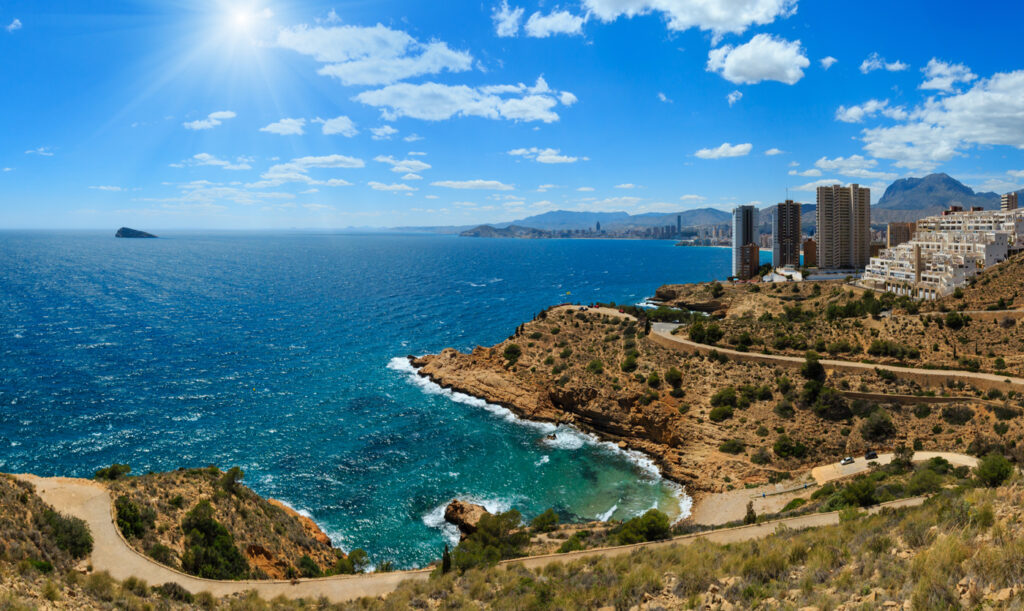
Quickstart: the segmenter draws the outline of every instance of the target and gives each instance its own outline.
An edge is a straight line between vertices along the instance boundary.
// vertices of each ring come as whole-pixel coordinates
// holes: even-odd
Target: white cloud
[[[229,161],[220,159],[213,155],[206,153],[199,153],[190,158],[178,164],[172,164],[172,167],[182,167],[186,165],[197,166],[211,166],[220,167],[226,170],[247,170],[251,169],[251,164],[252,159],[245,157],[240,157],[233,163]]]
[[[22,23],[19,18],[14,18],[12,22],[8,25],[5,28],[7,32],[11,33],[22,28],[23,27]]]
[[[405,32],[378,25],[371,27],[347,26],[325,27],[311,27],[304,25],[282,29],[278,34],[277,45],[312,57],[325,65],[318,70],[318,74],[336,77],[345,85],[386,85],[409,78],[429,74],[437,74],[443,71],[460,72],[472,69],[473,58],[470,53],[450,49],[444,42],[436,41],[421,43]]]
[[[341,135],[347,137],[352,137],[359,133],[353,121],[348,117],[343,115],[334,118],[325,120],[318,117],[311,122],[316,123],[322,123],[322,133],[326,135]]]
[[[13,168],[9,167],[5,167],[1,170],[4,172],[9,172],[13,171]]]
[[[492,19],[495,25],[496,35],[500,37],[513,37],[517,35],[525,9],[520,7],[510,8],[506,0],[503,0],[499,8],[497,5],[492,12]]]
[[[812,168],[807,170],[802,171],[792,170],[789,171],[788,174],[793,176],[814,177],[820,177],[823,173],[817,169]]]
[[[907,69],[909,65],[900,61],[888,62],[875,51],[864,60],[860,66],[860,71],[865,74],[876,70],[883,69],[887,71],[902,71]]]
[[[680,197],[681,200],[686,201],[702,201],[706,199],[704,196],[693,194],[687,194]]]
[[[664,92],[659,92],[657,95],[659,100],[664,103],[672,103],[674,102],[663,93]]]
[[[543,15],[539,12],[534,12],[524,26],[524,30],[529,37],[544,38],[558,34],[579,35],[582,31],[582,26],[586,20],[582,17],[577,16],[563,10],[552,12],[547,15]]]
[[[374,190],[396,192],[403,191],[408,192],[415,191],[418,189],[402,183],[386,184],[374,181],[372,181],[367,184]]]
[[[384,125],[376,128],[371,128],[372,138],[375,140],[388,140],[393,136],[398,133],[398,130],[389,125]]]
[[[583,186],[576,189],[579,192],[592,192],[596,190],[592,187]]]
[[[772,156],[779,155],[784,153],[785,152],[780,149],[776,148],[771,148],[767,150],[763,153],[767,156]]]
[[[246,186],[257,188],[272,187],[291,182],[298,182],[316,186],[348,186],[353,183],[340,179],[316,180],[309,175],[310,169],[335,169],[339,168],[352,169],[365,167],[365,162],[360,159],[337,154],[322,156],[307,156],[293,159],[289,162],[271,166],[267,171],[261,174],[261,180]]]
[[[849,123],[857,123],[862,122],[864,118],[872,117],[879,113],[892,119],[899,120],[907,119],[908,114],[902,106],[890,107],[888,100],[881,100],[871,99],[864,103],[848,107],[841,105],[837,110],[835,116],[836,120]]]
[[[221,125],[224,120],[232,119],[236,117],[236,113],[232,111],[216,111],[208,115],[207,118],[184,123],[182,124],[186,129],[193,130],[206,130]]]
[[[606,23],[622,16],[629,18],[654,12],[662,13],[670,30],[679,31],[695,28],[712,32],[716,38],[725,33],[741,33],[752,25],[764,25],[772,22],[777,18],[788,17],[796,11],[796,0],[583,0],[582,5],[595,16]]]
[[[320,210],[329,210],[327,209],[333,210],[334,208],[328,205],[315,203],[302,204],[302,207],[313,211]]]
[[[1007,174],[1015,178],[1019,178],[1024,179],[1024,170],[1007,170]],[[9,171],[9,168],[5,168],[5,171]]]
[[[379,155],[374,160],[378,162],[388,164],[392,166],[391,171],[398,173],[414,173],[423,171],[431,168],[431,165],[419,160],[411,159],[398,160],[390,156]]]
[[[410,143],[422,140],[424,138],[414,133],[402,139],[406,142]]]
[[[477,180],[453,181],[439,181],[431,183],[432,186],[442,187],[456,189],[469,189],[505,191],[515,189],[512,185],[493,180],[485,180],[475,179]]]
[[[969,83],[978,78],[965,64],[951,64],[932,58],[922,70],[927,80],[920,85],[921,89],[939,90],[945,92],[953,92],[953,85],[958,82]]]
[[[734,145],[726,142],[715,148],[707,148],[698,150],[695,154],[698,157],[704,159],[715,159],[744,156],[749,154],[752,149],[752,143],[745,143]]]
[[[541,163],[548,164],[553,164],[574,163],[580,160],[588,161],[589,157],[578,157],[568,156],[560,154],[560,150],[551,148],[542,149],[535,147],[529,148],[521,148],[508,151],[509,156],[518,156]]]
[[[556,121],[560,118],[554,110],[560,101],[564,106],[577,100],[567,92],[555,92],[549,88],[543,78],[539,78],[533,88],[522,84],[473,87],[462,85],[445,85],[431,82],[419,84],[400,83],[376,90],[366,91],[355,96],[356,100],[364,104],[380,108],[384,119],[389,120],[405,117],[436,121],[448,119],[457,116],[471,116],[529,122],[540,121],[547,123]]]
[[[731,107],[743,97],[743,93],[737,90],[733,91],[726,96],[729,106]]]
[[[422,180],[423,177],[417,174],[413,173],[410,172],[402,176],[401,179],[406,181],[413,180]]]
[[[419,151],[411,151],[406,154],[409,156],[425,156],[428,154],[427,153]]]
[[[25,151],[25,154],[35,154],[43,156],[53,156],[54,154],[50,147],[42,146],[35,149],[30,149]]]
[[[624,184],[615,185],[614,188],[617,189],[632,189],[636,188],[636,185],[632,183],[622,183]]]
[[[896,160],[895,166],[924,171],[931,170],[939,164],[962,154],[964,149],[980,145],[1004,145],[1024,149],[1024,69],[1013,72],[995,74],[990,78],[980,80],[965,92],[936,99],[931,97],[923,104],[909,112],[908,122],[897,126],[868,129],[863,132],[864,148],[872,157]]]
[[[829,186],[842,183],[843,182],[837,179],[829,178],[815,181],[794,187],[791,189],[798,191],[814,191],[821,186]]]
[[[711,72],[718,72],[728,81],[739,84],[754,84],[767,80],[777,81],[791,85],[796,83],[804,76],[803,69],[809,66],[809,60],[804,54],[799,41],[789,41],[763,33],[755,36],[748,42],[739,46],[725,45],[710,51],[706,69]]]
[[[91,189],[109,192],[120,192],[125,190],[119,186],[99,185],[97,186],[90,186],[87,188]]]
[[[306,120],[302,118],[284,118],[276,122],[261,128],[259,131],[282,135],[303,135]]]
[[[879,163],[874,159],[867,159],[860,155],[852,155],[846,158],[840,157],[832,159],[823,156],[814,163],[816,167],[824,171],[837,173],[843,176],[872,179],[891,180],[895,179],[898,175],[894,173],[882,172],[873,170]],[[814,176],[805,172],[798,175]]]
[[[824,70],[827,70],[839,60],[831,56],[827,56],[819,60],[820,64]]]

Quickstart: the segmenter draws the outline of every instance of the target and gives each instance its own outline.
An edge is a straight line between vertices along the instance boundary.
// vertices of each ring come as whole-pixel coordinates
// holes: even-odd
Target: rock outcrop
[[[282,509],[287,513],[299,521],[309,536],[315,540],[327,546],[332,546],[331,540],[312,519],[299,513],[287,505],[275,499],[268,499],[269,503]]]
[[[123,227],[116,231],[115,238],[156,238],[159,236],[145,232],[125,227]]]
[[[482,506],[462,501],[455,499],[446,508],[444,514],[444,520],[458,527],[461,533],[463,538],[476,532],[479,522],[484,515],[489,515],[489,512]]]

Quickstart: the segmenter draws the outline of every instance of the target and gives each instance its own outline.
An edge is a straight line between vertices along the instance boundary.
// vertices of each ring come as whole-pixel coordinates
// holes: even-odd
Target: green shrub
[[[863,421],[860,428],[861,435],[865,440],[877,442],[890,438],[896,433],[896,428],[888,414],[883,410],[876,410],[870,414],[868,418]]]
[[[151,546],[147,552],[147,554],[156,561],[169,566],[175,566],[175,558],[173,550],[169,547],[159,543],[156,543]]]
[[[941,417],[950,424],[955,425],[961,425],[965,424],[973,418],[974,413],[972,409],[966,406],[961,406],[955,405],[942,408]]]
[[[632,372],[636,370],[638,366],[637,359],[634,355],[629,355],[623,361],[620,366],[620,369],[624,372]]]
[[[801,367],[800,374],[806,379],[820,382],[824,382],[826,377],[826,373],[823,367],[818,360],[818,355],[813,352],[808,351],[805,356],[805,362]]]
[[[771,457],[767,450],[764,447],[760,448],[751,455],[750,460],[753,464],[762,465],[766,464],[771,462]]]
[[[651,509],[641,516],[633,518],[612,530],[611,534],[617,546],[671,538],[671,527],[667,515],[655,509]]]
[[[736,407],[737,403],[737,392],[735,388],[730,386],[720,389],[711,397],[710,402],[713,407],[725,406],[728,407]]]
[[[522,556],[524,547],[529,543],[529,534],[520,528],[521,516],[515,509],[499,514],[484,514],[478,523],[476,531],[461,541],[452,553],[453,565],[461,571],[476,567],[494,565],[500,560]]]
[[[91,553],[93,549],[93,538],[86,523],[78,518],[63,515],[50,509],[45,509],[40,516],[39,525],[41,530],[53,540],[57,547],[67,552],[75,559],[83,558]]]
[[[807,454],[807,447],[802,442],[793,440],[787,435],[784,434],[777,438],[773,446],[773,451],[775,455],[781,458],[804,458]]]
[[[165,598],[176,601],[186,603],[192,603],[194,599],[193,595],[183,587],[176,583],[172,582],[168,582],[159,586],[154,586],[153,591]]]
[[[807,503],[806,499],[797,497],[791,500],[782,508],[781,512],[786,512],[791,511],[800,507]]]
[[[673,367],[665,372],[664,378],[667,383],[674,388],[679,388],[683,380],[682,372],[678,369]]]
[[[656,372],[651,372],[647,378],[647,384],[652,388],[656,388],[660,387],[661,383],[661,379]]]
[[[98,469],[94,475],[94,479],[112,481],[122,479],[129,474],[132,468],[128,465],[115,463],[109,467]]]
[[[922,419],[928,417],[932,412],[932,408],[927,404],[923,403],[919,403],[914,407],[913,412],[916,418]]]
[[[503,355],[509,365],[514,365],[518,360],[522,354],[521,347],[515,343],[511,343],[504,348]]]
[[[322,571],[315,561],[309,555],[303,555],[299,560],[297,566],[299,572],[303,577],[310,578],[320,577],[322,575]]]
[[[244,477],[244,471],[240,468],[236,466],[231,468],[226,472],[224,474],[219,481],[219,485],[228,493],[234,494],[238,491],[239,483]]]
[[[531,527],[534,532],[549,532],[555,530],[559,523],[559,518],[556,512],[551,507],[544,512],[534,518],[531,522]]]
[[[924,468],[916,471],[907,484],[906,491],[909,495],[914,496],[933,493],[938,491],[942,485],[942,479],[940,475],[931,469]]]
[[[586,370],[591,373],[598,374],[603,373],[603,362],[599,359],[593,359],[587,364]]]
[[[182,522],[182,529],[185,534],[185,550],[182,560],[182,568],[185,572],[209,579],[241,579],[248,575],[249,568],[247,562],[235,545],[233,537],[224,526],[213,518],[214,511],[208,500],[203,500],[187,513]]]
[[[717,406],[712,409],[709,414],[709,419],[714,422],[720,422],[732,417],[733,415],[733,408],[726,406]]]
[[[795,414],[795,410],[792,404],[787,399],[782,399],[773,409],[774,413],[784,418],[792,418]]]
[[[1012,465],[1006,458],[999,454],[992,453],[987,455],[983,458],[975,469],[975,475],[979,482],[988,487],[997,487],[1007,480],[1012,473],[1013,469]]]
[[[590,535],[588,531],[580,531],[575,533],[558,548],[557,553],[565,553],[584,549],[583,539]],[[585,535],[582,533],[588,533]]]
[[[745,445],[743,441],[736,439],[731,439],[720,444],[718,449],[724,453],[735,454],[739,454],[745,450]]]
[[[142,537],[148,529],[155,527],[156,512],[149,507],[141,508],[125,495],[121,495],[115,500],[116,522],[118,527],[124,536],[129,539]]]

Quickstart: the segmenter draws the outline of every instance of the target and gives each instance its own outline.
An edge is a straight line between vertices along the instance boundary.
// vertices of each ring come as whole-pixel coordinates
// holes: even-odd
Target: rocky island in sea
[[[122,227],[116,231],[115,238],[157,238],[158,236],[146,232],[125,227]]]

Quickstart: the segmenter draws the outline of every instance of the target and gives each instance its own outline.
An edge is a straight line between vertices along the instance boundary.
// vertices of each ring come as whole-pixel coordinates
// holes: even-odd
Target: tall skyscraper
[[[800,261],[801,213],[801,205],[791,200],[787,200],[777,205],[773,221],[772,247],[773,251],[773,264],[776,268],[788,265],[799,266]]]
[[[676,220],[676,233],[677,235],[681,235],[681,215],[677,215]]]
[[[754,205],[743,205],[733,208],[732,245],[732,275],[739,277],[744,270],[743,259],[743,247],[752,243],[756,243],[756,220],[757,211]]]
[[[1006,211],[1018,209],[1018,192],[1012,192],[1001,195],[1001,210]]]
[[[870,190],[855,184],[845,187],[838,185],[818,187],[816,216],[817,224],[817,256],[819,268],[826,269],[864,268],[870,260]]]

